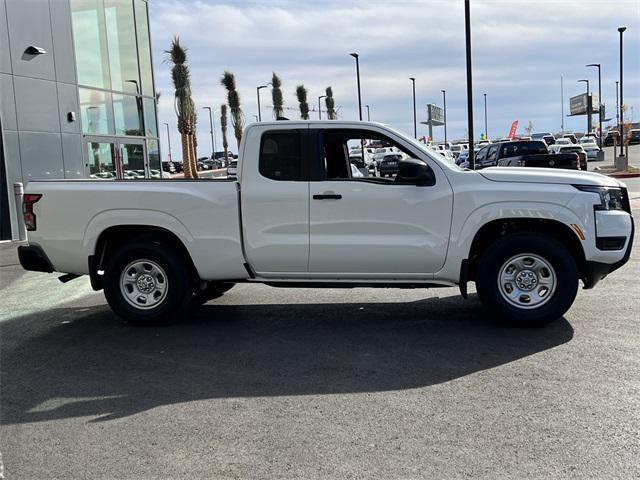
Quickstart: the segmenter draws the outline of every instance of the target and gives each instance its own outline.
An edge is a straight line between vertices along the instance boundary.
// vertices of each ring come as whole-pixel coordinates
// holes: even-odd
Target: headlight
[[[626,193],[623,188],[615,187],[607,187],[589,186],[575,185],[576,188],[585,192],[597,193],[600,197],[601,201],[600,205],[595,205],[594,210],[622,210],[629,211],[625,204],[629,203],[626,199]]]

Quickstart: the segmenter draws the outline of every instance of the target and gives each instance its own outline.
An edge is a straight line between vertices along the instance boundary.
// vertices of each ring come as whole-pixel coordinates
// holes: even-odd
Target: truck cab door
[[[244,142],[245,147],[240,164],[238,176],[241,186],[240,199],[245,256],[252,269],[261,276],[279,277],[287,273],[306,272],[308,267],[309,241],[309,205],[308,158],[304,153],[308,143],[308,128],[290,129],[254,126],[246,131]]]
[[[428,279],[445,264],[453,204],[453,191],[440,167],[423,152],[414,151],[373,128],[328,129],[318,129],[319,169],[318,176],[314,177],[314,167],[310,184],[310,241],[309,276],[330,277],[338,273],[341,278],[368,279],[383,278],[404,279],[413,278]],[[428,186],[402,183],[388,177],[353,177],[349,163],[349,153],[360,151],[369,144],[375,145],[383,143],[398,148],[406,156],[429,162],[435,176],[435,184]]]

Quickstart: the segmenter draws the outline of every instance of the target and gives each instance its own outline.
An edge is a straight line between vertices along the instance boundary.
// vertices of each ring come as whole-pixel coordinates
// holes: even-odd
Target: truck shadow
[[[511,362],[571,341],[573,330],[564,317],[542,329],[511,329],[491,325],[476,299],[461,303],[458,296],[404,303],[349,304],[205,305],[197,308],[185,323],[163,328],[133,328],[116,319],[107,307],[65,308],[7,321],[2,324],[2,424],[14,424],[86,416],[97,422],[124,417],[161,406],[190,401],[223,398],[372,392],[427,387]]]

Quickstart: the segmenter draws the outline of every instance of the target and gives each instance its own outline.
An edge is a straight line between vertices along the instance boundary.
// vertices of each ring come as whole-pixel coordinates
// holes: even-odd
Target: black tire
[[[571,306],[577,294],[579,275],[574,258],[564,245],[548,235],[536,233],[515,233],[502,238],[489,246],[479,259],[476,270],[476,287],[479,298],[499,322],[514,326],[541,326],[560,318]],[[519,307],[506,300],[501,292],[499,279],[502,268],[511,258],[520,255],[530,254],[535,255],[547,262],[552,268],[555,275],[555,289],[546,300],[537,307]]]
[[[109,259],[105,268],[104,277],[104,294],[111,309],[120,317],[130,323],[137,325],[162,325],[177,322],[186,316],[193,289],[193,281],[187,261],[176,249],[172,243],[164,239],[150,236],[141,236],[120,247]],[[138,308],[130,303],[125,296],[121,288],[121,279],[127,266],[139,260],[146,260],[159,266],[166,282],[164,297],[152,308]]]
[[[230,283],[216,282],[212,281],[208,282],[205,288],[195,291],[194,300],[198,303],[206,303],[206,302],[220,297],[235,286],[235,283]]]

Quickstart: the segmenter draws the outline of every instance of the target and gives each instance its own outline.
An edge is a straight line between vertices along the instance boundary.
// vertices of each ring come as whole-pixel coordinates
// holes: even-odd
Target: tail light
[[[23,199],[23,216],[25,225],[27,231],[36,231],[36,216],[33,210],[33,205],[41,199],[42,195],[40,194],[24,194]]]
[[[580,157],[578,153],[576,153],[575,156],[576,156],[575,161],[575,165],[576,169],[580,170],[581,168],[580,161]]]

